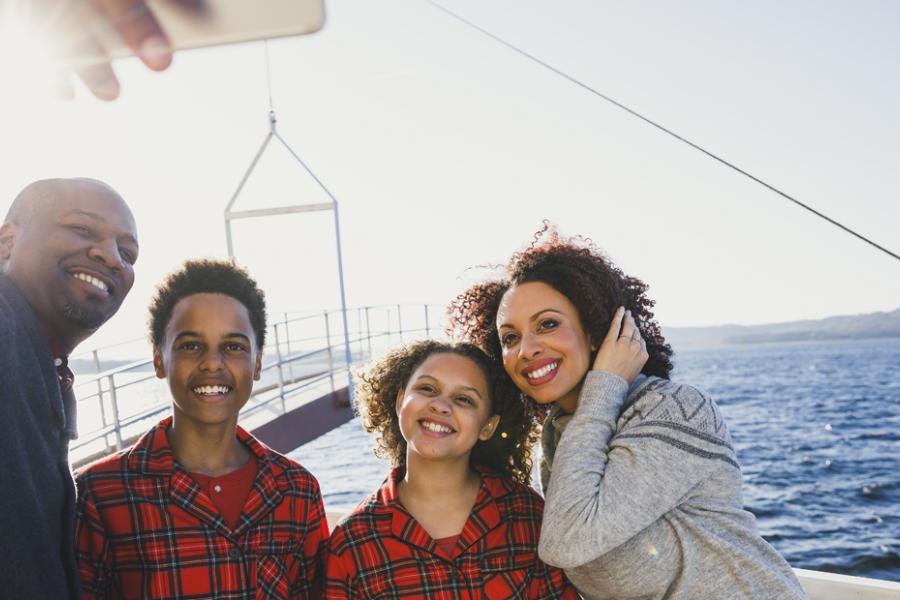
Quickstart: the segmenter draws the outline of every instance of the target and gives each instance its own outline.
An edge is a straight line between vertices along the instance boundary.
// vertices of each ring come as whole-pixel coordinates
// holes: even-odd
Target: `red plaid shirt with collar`
[[[327,600],[377,598],[400,600],[424,598],[453,600],[496,599],[578,599],[578,595],[561,570],[547,565],[538,558],[537,549],[544,500],[531,488],[481,470],[482,486],[453,554],[446,555],[400,503],[396,484],[403,476],[403,469],[394,469],[381,488],[364,501],[335,528],[329,541],[326,575],[326,596]]]
[[[212,501],[183,467],[175,461],[167,437],[171,416],[149,431],[131,448],[93,464],[77,475],[77,555],[85,599],[268,599],[320,598],[327,527],[319,486],[314,477],[299,464],[267,448],[239,426],[236,437],[255,455],[259,469],[236,528],[230,531]]]

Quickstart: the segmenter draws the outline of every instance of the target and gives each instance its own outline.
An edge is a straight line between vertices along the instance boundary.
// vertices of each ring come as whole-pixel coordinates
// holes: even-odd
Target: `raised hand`
[[[605,371],[619,376],[631,383],[641,371],[649,357],[645,343],[635,322],[630,312],[623,307],[619,307],[613,317],[609,330],[602,343],[592,366],[592,370]]]
[[[119,95],[120,87],[109,57],[99,41],[97,31],[101,29],[114,30],[147,67],[156,71],[164,70],[171,63],[172,57],[169,41],[160,26],[152,10],[144,0],[33,0],[29,14],[33,27],[44,33],[53,46],[52,53],[69,66],[60,73],[59,83],[61,96],[71,97],[74,93],[68,81],[68,71],[80,78],[96,97],[105,100],[113,100]],[[164,0],[173,3],[183,5],[186,10],[204,10],[205,0]]]

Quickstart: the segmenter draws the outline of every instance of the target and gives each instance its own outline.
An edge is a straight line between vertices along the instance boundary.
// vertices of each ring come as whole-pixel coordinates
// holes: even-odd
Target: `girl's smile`
[[[469,454],[479,439],[488,439],[500,417],[491,416],[491,401],[487,379],[480,366],[468,358],[457,354],[443,352],[430,355],[411,376],[405,388],[399,391],[396,402],[396,407],[401,433],[407,444],[407,452],[410,457],[414,455],[429,459],[451,460],[458,459],[468,461]]]

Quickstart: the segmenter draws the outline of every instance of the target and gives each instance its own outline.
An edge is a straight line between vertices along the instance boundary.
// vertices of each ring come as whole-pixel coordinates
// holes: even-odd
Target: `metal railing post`
[[[323,314],[325,323],[327,350],[329,370],[329,375],[332,393],[335,393],[334,372],[333,353],[332,349],[329,319],[328,311],[326,309]]]
[[[403,331],[401,311],[401,305],[399,304],[397,305],[398,317],[397,319],[398,323],[398,329],[399,337],[401,344],[403,341]]]
[[[122,450],[124,446],[117,404],[117,399],[114,375],[110,374],[108,377],[110,397],[113,416],[114,428],[116,439],[116,450]]]
[[[357,331],[356,333],[358,337],[359,353],[361,358],[364,354],[363,349],[362,326],[362,309],[358,307],[357,310]]]
[[[425,328],[426,332],[426,336],[430,336],[429,317],[429,308],[428,304],[425,304],[424,306]]]
[[[98,392],[98,399],[101,416],[101,421],[103,426],[107,426],[108,424],[104,402],[104,395],[103,391],[102,380],[98,378],[96,381]],[[94,349],[92,353],[96,372],[98,375],[101,371],[101,367],[99,359],[98,350]]]
[[[354,393],[352,362],[352,352],[350,344],[346,297],[344,279],[340,228],[339,209],[337,200],[325,186],[307,169],[310,174],[332,200],[336,243],[336,248],[341,308],[341,314],[343,329],[343,335],[345,359],[347,374],[347,385],[348,395],[352,405]]]
[[[292,354],[291,346],[290,341],[290,337],[288,317],[288,313],[286,311],[284,314],[285,335],[286,341],[286,347],[288,359],[288,363],[290,378],[291,382],[295,381],[295,378],[293,370],[293,360],[291,360]]]
[[[284,391],[283,360],[280,345],[280,339],[278,331],[278,322],[274,326],[274,330],[276,350],[278,376],[279,394],[281,402],[282,413],[286,413],[286,407]]]
[[[365,310],[365,317],[367,337],[367,341],[368,353],[371,358],[372,352],[371,334],[370,319],[370,307],[366,305]]]

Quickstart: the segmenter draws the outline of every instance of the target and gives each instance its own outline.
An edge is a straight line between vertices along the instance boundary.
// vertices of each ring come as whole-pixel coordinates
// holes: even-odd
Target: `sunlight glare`
[[[30,26],[23,10],[16,10],[14,5],[0,14],[0,79],[7,90],[6,99],[11,100],[33,101],[35,93],[45,97],[59,81],[59,74],[50,50],[51,46],[45,36]]]

